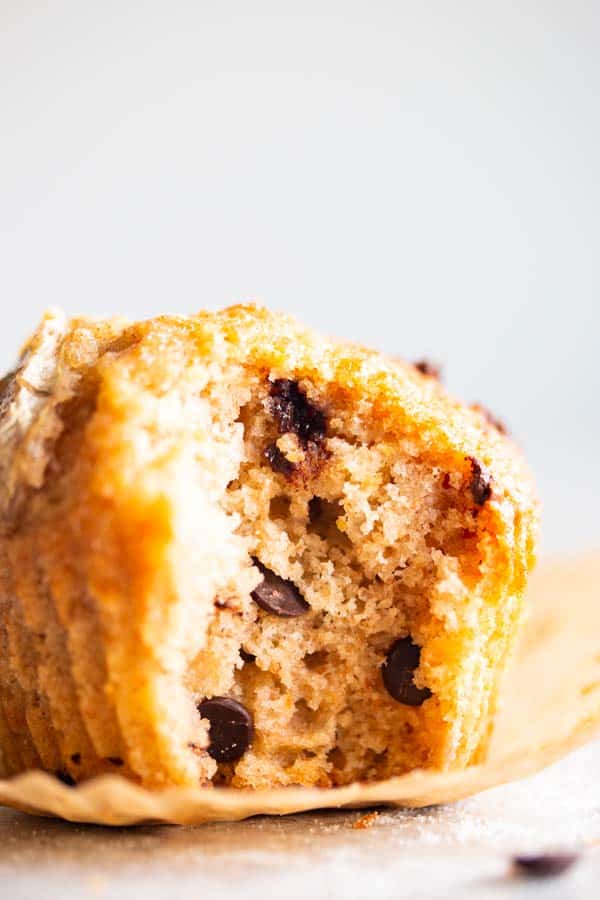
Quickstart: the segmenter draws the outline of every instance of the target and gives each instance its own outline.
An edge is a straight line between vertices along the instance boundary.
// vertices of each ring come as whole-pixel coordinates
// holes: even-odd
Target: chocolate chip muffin
[[[331,786],[384,778],[422,767],[459,769],[484,758],[499,680],[521,613],[526,578],[533,561],[537,514],[530,478],[517,448],[485,415],[454,402],[431,372],[352,345],[337,345],[319,338],[287,317],[249,306],[188,317],[164,317],[137,324],[46,316],[14,370],[0,382],[0,744],[4,775],[41,767],[71,784],[99,773],[116,771],[152,789],[175,785],[227,785],[238,788],[308,785]]]

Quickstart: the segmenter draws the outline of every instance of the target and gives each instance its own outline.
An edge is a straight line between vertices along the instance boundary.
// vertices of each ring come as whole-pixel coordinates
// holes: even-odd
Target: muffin
[[[5,776],[40,767],[71,784],[104,772],[117,772],[149,788],[222,785],[255,789],[291,785],[332,786],[387,778],[417,768],[458,769],[483,760],[489,740],[499,681],[520,620],[526,579],[534,557],[538,510],[528,470],[516,446],[482,410],[463,407],[448,395],[429,366],[411,365],[359,347],[326,341],[285,316],[252,306],[238,306],[214,313],[162,317],[139,323],[71,319],[50,311],[27,345],[15,370],[0,382],[0,748]]]

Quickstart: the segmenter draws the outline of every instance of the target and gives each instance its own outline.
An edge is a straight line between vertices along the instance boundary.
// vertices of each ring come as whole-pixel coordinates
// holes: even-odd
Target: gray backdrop
[[[327,332],[362,340],[411,358],[428,355],[445,362],[447,382],[462,398],[482,401],[507,420],[533,462],[546,508],[545,551],[600,544],[596,505],[600,499],[598,398],[600,193],[597,164],[600,133],[600,5],[592,0],[496,2],[273,2],[80,2],[76,0],[0,0],[0,358],[5,366],[46,305],[59,304],[74,312],[143,316],[166,311],[187,312],[252,298],[291,312]]]

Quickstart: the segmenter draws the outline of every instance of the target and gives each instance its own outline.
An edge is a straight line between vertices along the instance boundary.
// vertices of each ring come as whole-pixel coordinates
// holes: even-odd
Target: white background
[[[311,325],[413,358],[428,355],[446,362],[446,383],[464,399],[483,401],[508,422],[532,460],[546,508],[545,551],[600,544],[599,303],[600,273],[600,4],[594,0],[471,2],[241,2],[113,2],[0,0],[0,359],[6,367],[45,306],[58,304],[73,312],[141,317],[160,312],[188,312],[251,298],[294,313]]]

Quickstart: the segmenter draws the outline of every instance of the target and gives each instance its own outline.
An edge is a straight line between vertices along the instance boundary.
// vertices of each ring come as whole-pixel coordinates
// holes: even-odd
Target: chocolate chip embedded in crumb
[[[264,452],[264,456],[268,462],[272,470],[277,473],[284,475],[288,479],[294,474],[296,467],[294,463],[290,462],[276,444],[273,443],[268,445]]]
[[[239,652],[240,657],[244,662],[249,664],[255,662],[256,658],[254,654],[248,652],[242,647],[240,647]]]
[[[122,758],[118,757],[114,756],[116,757],[107,757],[107,762],[117,767],[120,767],[124,765],[124,761]]]
[[[414,673],[420,663],[420,647],[414,643],[409,636],[398,640],[393,644],[388,652],[386,660],[382,667],[382,675],[384,684],[389,694],[396,700],[401,703],[412,706],[419,706],[432,695],[428,688],[418,688],[414,682]]]
[[[558,876],[571,868],[579,858],[579,854],[572,852],[564,852],[560,853],[535,855],[522,855],[514,857],[513,862],[515,868],[519,873],[531,878],[545,878]]]
[[[490,497],[492,493],[492,486],[491,488],[492,477],[482,464],[473,457],[469,457],[472,469],[472,478],[470,484],[470,488],[473,499],[477,505],[482,506]]]
[[[418,361],[413,364],[415,369],[424,375],[435,379],[442,382],[442,368],[440,365],[428,360],[424,359]]]
[[[7,410],[15,395],[17,387],[16,379],[17,371],[11,371],[0,379],[0,417],[2,417]]]
[[[210,723],[209,736],[210,743],[208,749],[209,755],[218,762],[233,762],[241,758],[251,744],[254,736],[254,728],[252,716],[244,706],[232,698],[222,697],[216,697],[202,701],[197,708],[202,718],[208,719]]]
[[[72,787],[76,785],[75,779],[67,771],[63,770],[56,770],[54,774],[57,779],[67,786]]]
[[[72,762],[76,765],[80,765],[81,763],[81,754],[79,753],[75,753],[70,756]]]
[[[285,379],[276,379],[270,386],[269,410],[277,422],[279,434],[295,433],[303,444],[311,442],[317,444],[322,443],[325,437],[327,424],[323,411],[307,397],[296,381]]]
[[[267,612],[282,617],[291,618],[303,615],[311,608],[298,589],[292,582],[282,578],[267,568],[255,559],[253,561],[263,575],[263,581],[251,592],[251,596],[258,605]]]

